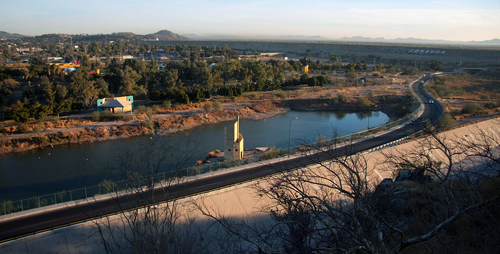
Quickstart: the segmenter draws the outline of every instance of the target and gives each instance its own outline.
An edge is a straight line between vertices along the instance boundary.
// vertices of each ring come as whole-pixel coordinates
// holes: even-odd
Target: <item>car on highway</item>
[[[429,99],[429,104],[434,104],[434,101],[431,99]]]

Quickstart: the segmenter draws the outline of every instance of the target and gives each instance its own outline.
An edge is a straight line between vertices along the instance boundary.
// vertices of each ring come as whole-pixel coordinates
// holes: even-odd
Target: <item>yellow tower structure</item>
[[[309,66],[307,65],[303,67],[303,74],[308,74],[309,70]]]
[[[244,146],[244,141],[243,137],[239,132],[239,116],[237,116],[237,121],[234,123],[233,128],[229,128],[225,127],[224,132],[225,136],[224,149],[224,155],[225,159],[229,162],[240,160],[243,158]]]

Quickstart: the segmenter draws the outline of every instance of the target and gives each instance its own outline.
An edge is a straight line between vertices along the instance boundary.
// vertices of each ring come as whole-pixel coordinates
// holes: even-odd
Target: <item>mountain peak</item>
[[[144,36],[148,37],[152,39],[165,40],[189,40],[189,38],[172,32],[168,30],[164,29],[165,30],[161,30],[153,34],[148,34]]]

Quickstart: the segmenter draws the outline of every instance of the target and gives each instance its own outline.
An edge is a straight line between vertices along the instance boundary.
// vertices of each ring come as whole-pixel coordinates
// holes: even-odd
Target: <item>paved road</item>
[[[129,209],[134,209],[149,204],[191,195],[274,174],[279,172],[309,165],[316,161],[323,161],[329,159],[332,155],[339,156],[353,154],[365,150],[405,137],[419,127],[421,122],[431,120],[434,124],[443,113],[442,107],[439,103],[429,104],[430,96],[423,90],[423,86],[419,81],[414,83],[412,88],[415,92],[424,102],[425,109],[421,117],[412,125],[408,125],[388,133],[361,141],[350,147],[349,150],[342,148],[317,153],[312,157],[298,157],[236,171],[216,175],[182,183],[178,183],[151,191],[141,192],[136,192],[130,195],[124,195],[116,198],[91,201],[34,214],[14,218],[0,222],[0,242],[17,237],[31,234],[56,227],[68,225]],[[430,76],[424,76],[421,80],[428,80]]]

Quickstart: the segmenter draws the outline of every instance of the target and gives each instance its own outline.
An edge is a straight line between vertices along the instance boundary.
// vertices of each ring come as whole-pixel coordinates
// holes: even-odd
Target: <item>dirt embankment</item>
[[[357,104],[355,100],[351,98],[345,102],[339,103],[332,99],[291,99],[286,101],[278,100],[268,100],[252,102],[235,102],[224,104],[224,110],[218,111],[205,112],[202,107],[154,115],[149,118],[145,117],[128,121],[106,122],[93,122],[82,118],[78,124],[72,123],[70,124],[65,120],[53,126],[50,122],[43,123],[44,131],[21,134],[14,134],[0,137],[0,154],[24,151],[41,147],[72,143],[78,143],[111,140],[151,134],[165,135],[188,129],[205,124],[212,124],[227,121],[234,121],[238,115],[242,119],[258,120],[271,117],[292,110],[346,110],[350,111],[371,109],[380,110],[389,115],[391,119],[397,119],[407,112],[401,108],[402,102],[400,96],[384,96],[384,103],[379,99],[370,99],[371,107],[363,107]],[[6,127],[13,133],[13,127]]]

